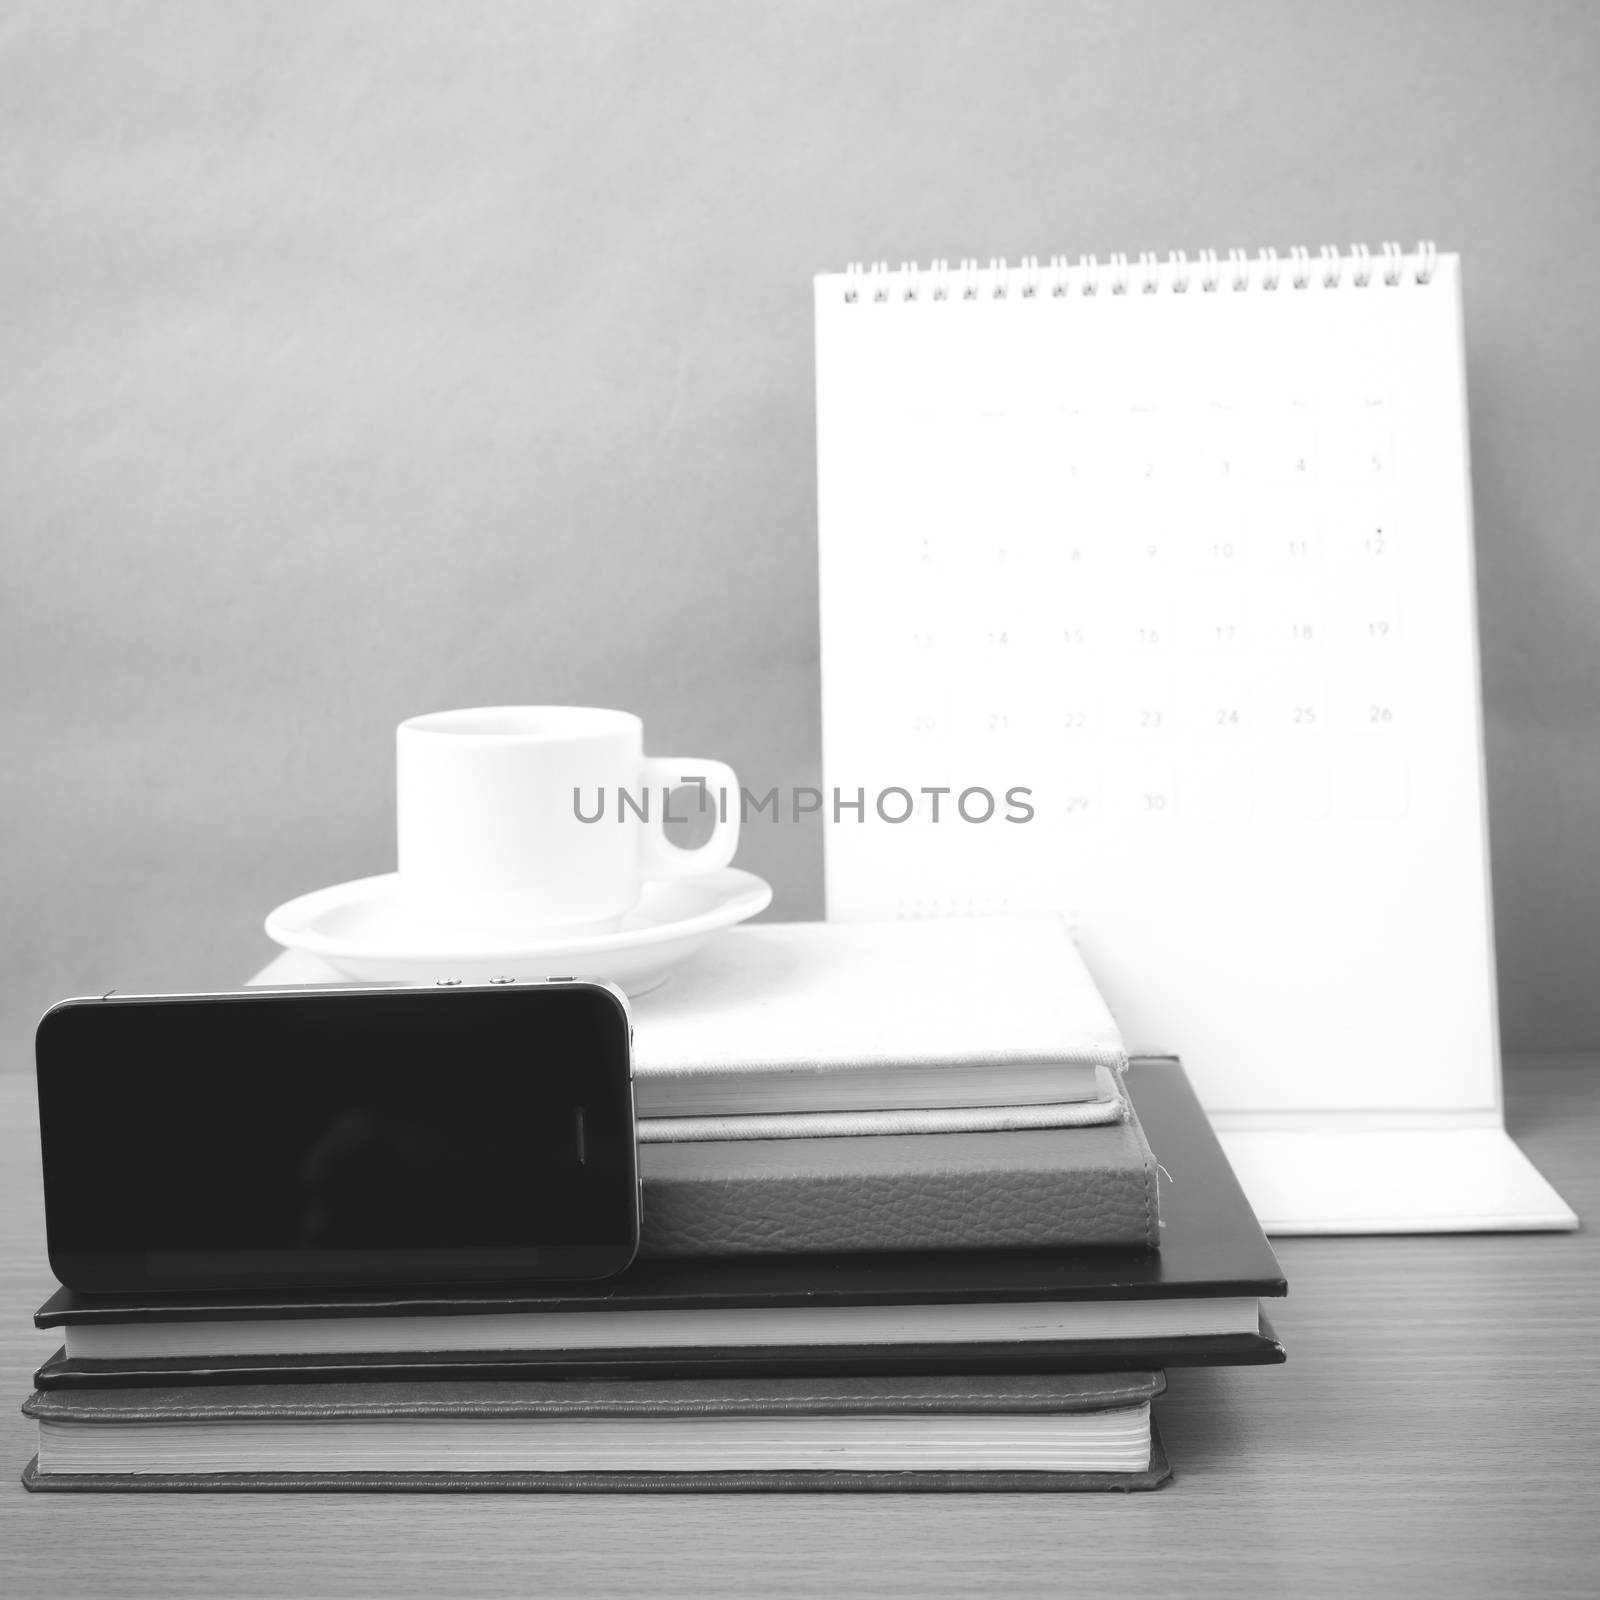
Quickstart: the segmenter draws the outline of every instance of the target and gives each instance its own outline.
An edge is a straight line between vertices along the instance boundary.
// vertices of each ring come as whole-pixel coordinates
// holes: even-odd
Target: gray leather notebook
[[[642,1144],[638,1153],[645,1196],[641,1253],[648,1257],[1032,1248],[1095,1245],[1157,1249],[1160,1245],[1156,1164],[1148,1143],[1118,1086],[1123,1115],[1103,1126],[865,1137],[749,1139]]]
[[[31,1490],[172,1491],[813,1491],[1058,1491],[1155,1488],[1170,1472],[1151,1422],[1151,1401],[1166,1385],[1158,1371],[1099,1375],[615,1381],[366,1383],[41,1392],[22,1407],[38,1427],[38,1452],[22,1479]]]

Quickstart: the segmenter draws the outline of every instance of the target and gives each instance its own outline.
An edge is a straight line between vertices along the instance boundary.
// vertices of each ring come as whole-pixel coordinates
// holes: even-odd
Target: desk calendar
[[[1383,250],[1243,256],[858,269],[816,280],[824,770],[837,805],[827,827],[827,913],[834,918],[1056,909],[1065,913],[1134,1051],[1181,1052],[1269,1223],[1292,1228],[1565,1225],[1571,1215],[1502,1134],[1458,265],[1455,256]],[[1446,1144],[1312,1148],[1332,1134],[1402,1135],[1470,1133]],[[1364,1176],[1366,1217],[1350,1209],[1349,1161],[1390,1168],[1390,1187]]]

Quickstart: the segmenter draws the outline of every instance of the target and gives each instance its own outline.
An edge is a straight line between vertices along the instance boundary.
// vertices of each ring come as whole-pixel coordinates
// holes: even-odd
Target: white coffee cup
[[[407,719],[396,730],[398,871],[403,892],[419,913],[442,925],[579,937],[612,931],[640,899],[643,880],[703,874],[729,864],[739,835],[739,783],[727,764],[703,758],[646,758],[640,718],[608,709],[543,706],[482,708],[440,712]],[[697,849],[680,848],[665,833],[670,793],[685,785],[703,785],[698,800],[711,806],[717,819],[709,838]],[[694,810],[679,797],[670,814],[678,820]]]

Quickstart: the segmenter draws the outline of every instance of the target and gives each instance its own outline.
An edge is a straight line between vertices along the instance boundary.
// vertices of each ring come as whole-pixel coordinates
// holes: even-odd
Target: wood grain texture
[[[32,1450],[31,1426],[17,1412],[32,1369],[57,1342],[33,1330],[30,1313],[54,1286],[44,1256],[31,1078],[0,1077],[0,1372],[12,1399],[0,1427],[0,1577],[15,1594],[312,1595],[506,1594],[967,1596],[975,1593],[1182,1596],[1593,1594],[1600,1565],[1600,1362],[1600,1248],[1593,1234],[1282,1241],[1291,1299],[1272,1314],[1290,1355],[1284,1368],[1173,1372],[1158,1413],[1177,1476],[1164,1491],[1139,1496],[874,1498],[28,1496],[16,1479]],[[1584,1217],[1600,1213],[1600,1058],[1516,1061],[1507,1073],[1512,1126],[1530,1155]]]

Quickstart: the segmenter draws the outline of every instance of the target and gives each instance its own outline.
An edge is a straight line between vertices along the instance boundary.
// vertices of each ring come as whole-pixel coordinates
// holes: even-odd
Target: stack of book
[[[1005,918],[886,924],[770,925],[735,930],[659,993],[636,1002],[636,1079],[644,1201],[642,1258],[621,1277],[585,1285],[135,1298],[58,1292],[35,1317],[66,1340],[37,1375],[38,1456],[25,1477],[32,1488],[377,1489],[1059,1489],[1155,1487],[1169,1470],[1150,1413],[1168,1366],[1281,1361],[1260,1300],[1286,1292],[1280,1269],[1176,1060],[1126,1061],[1116,1029],[1058,918]]]

